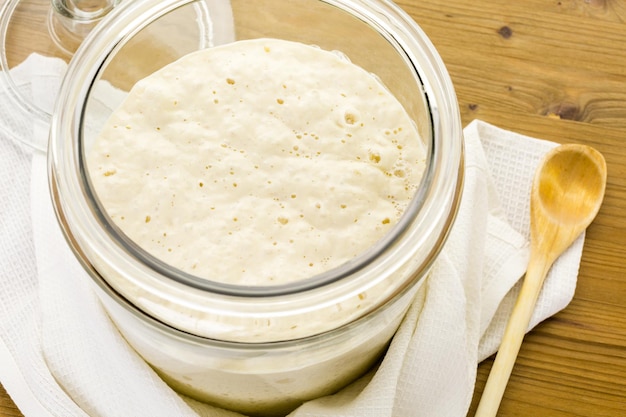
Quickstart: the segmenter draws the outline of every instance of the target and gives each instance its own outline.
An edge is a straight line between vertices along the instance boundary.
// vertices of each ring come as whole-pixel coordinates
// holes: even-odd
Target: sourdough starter
[[[252,286],[283,284],[307,278],[343,264],[369,248],[396,223],[413,196],[424,169],[424,148],[413,123],[398,102],[376,78],[338,54],[293,42],[263,39],[239,42],[193,53],[139,82],[109,120],[88,156],[91,176],[97,194],[112,220],[143,249],[174,267],[209,280]]]

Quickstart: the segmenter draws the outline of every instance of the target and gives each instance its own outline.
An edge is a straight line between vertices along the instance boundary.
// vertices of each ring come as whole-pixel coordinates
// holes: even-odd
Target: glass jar
[[[363,374],[379,360],[440,251],[452,226],[460,197],[463,168],[462,127],[453,87],[442,61],[422,30],[393,2],[369,0],[232,1],[150,0],[121,3],[87,38],[70,63],[52,119],[49,150],[50,184],[59,222],[73,250],[90,275],[105,308],[131,346],[176,390],[202,401],[252,415],[283,415],[307,400],[337,391]],[[238,286],[201,279],[171,267],[145,253],[121,233],[103,211],[90,184],[85,152],[115,105],[137,81],[189,52],[234,40],[266,37],[291,40],[343,52],[351,61],[379,77],[415,121],[427,152],[425,173],[416,194],[398,223],[379,242],[347,264],[295,283],[272,286]]]

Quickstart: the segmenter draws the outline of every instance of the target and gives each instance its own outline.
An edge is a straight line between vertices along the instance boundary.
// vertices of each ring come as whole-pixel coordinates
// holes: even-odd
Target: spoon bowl
[[[547,153],[537,170],[533,182],[530,198],[530,258],[523,284],[509,320],[497,355],[493,365],[476,412],[475,417],[490,417],[496,415],[505,389],[545,278],[553,263],[589,225],[597,215],[603,200],[606,184],[606,163],[603,157],[597,150],[585,145],[568,144],[559,146]]]
[[[596,215],[603,197],[606,179],[606,164],[602,155],[596,150],[588,146],[567,144],[557,147],[547,154],[541,167],[537,170],[531,196],[531,219],[535,219],[531,233],[537,233],[541,232],[542,221],[538,221],[538,216],[544,217],[552,222],[571,226],[581,231],[588,226]],[[537,213],[539,209],[543,214]]]

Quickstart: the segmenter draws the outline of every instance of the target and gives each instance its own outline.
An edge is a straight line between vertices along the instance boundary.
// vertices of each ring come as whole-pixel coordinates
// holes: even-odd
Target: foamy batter
[[[189,273],[212,280],[243,285],[273,285],[296,281],[333,268],[357,256],[383,236],[398,220],[416,190],[424,169],[424,148],[414,125],[400,104],[379,80],[339,54],[298,43],[272,39],[260,39],[238,42],[189,54],[136,84],[120,108],[113,113],[88,155],[91,178],[98,196],[110,217],[131,239],[154,256]]]

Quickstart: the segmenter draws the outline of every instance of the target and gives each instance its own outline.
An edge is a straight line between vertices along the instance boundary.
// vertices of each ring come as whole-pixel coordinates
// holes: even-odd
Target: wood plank
[[[0,416],[5,417],[23,417],[22,413],[16,408],[10,397],[7,393],[5,389],[0,384]]]
[[[626,408],[626,153],[626,2],[610,0],[533,0],[514,2],[503,0],[449,1],[421,0],[398,0],[398,4],[407,11],[429,36],[444,60],[456,89],[463,125],[477,118],[517,132],[558,142],[586,143],[599,149],[606,157],[609,173],[605,202],[596,220],[588,230],[575,297],[567,308],[538,326],[526,337],[498,416],[591,416],[622,417]],[[491,357],[479,365],[476,388],[469,415],[473,414],[492,363]],[[13,417],[21,415],[4,391],[0,389],[0,417]],[[38,27],[23,28],[19,36],[42,36]],[[13,51],[17,59],[22,59],[23,51]],[[236,2],[241,14],[243,2]],[[34,13],[29,19],[38,19]]]
[[[462,108],[477,109],[484,106],[497,108],[501,111],[555,115],[563,118],[618,127],[626,127],[626,120],[622,117],[625,109],[626,89],[622,88],[626,67],[626,54],[622,51],[626,40],[626,32],[621,24],[553,11],[529,16],[527,11],[545,2],[495,3],[488,14],[474,3],[457,2],[444,10],[436,4],[400,2],[430,37],[447,65],[457,89]],[[446,36],[454,32],[457,36]]]

